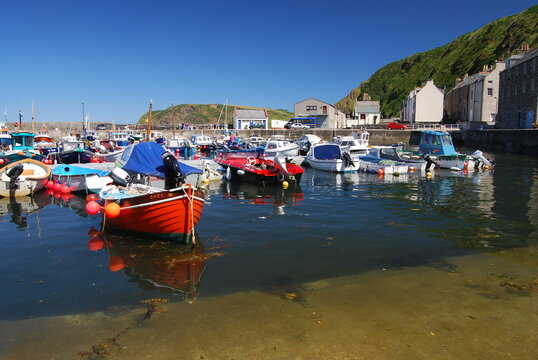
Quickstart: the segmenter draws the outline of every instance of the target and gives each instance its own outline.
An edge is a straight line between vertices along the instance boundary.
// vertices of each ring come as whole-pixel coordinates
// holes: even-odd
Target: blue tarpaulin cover
[[[123,167],[124,170],[136,172],[141,174],[163,178],[165,177],[165,168],[161,156],[163,153],[168,151],[162,145],[155,142],[142,142],[134,145],[129,158]],[[203,170],[178,162],[182,173],[186,176],[193,174],[201,174]]]
[[[322,145],[317,145],[314,149],[314,158],[320,160],[329,160],[340,159],[340,146],[335,144],[324,144]]]

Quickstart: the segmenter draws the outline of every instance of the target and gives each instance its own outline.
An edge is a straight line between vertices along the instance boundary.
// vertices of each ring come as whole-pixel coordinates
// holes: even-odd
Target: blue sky
[[[24,122],[31,120],[31,104],[34,100],[36,121],[82,121],[82,104],[93,122],[135,123],[148,108],[149,99],[153,98],[154,110],[185,103],[224,103],[253,106],[293,110],[294,103],[312,97],[334,104],[385,64],[443,45],[498,18],[518,13],[534,5],[535,1],[520,0],[502,1],[465,0],[437,1],[410,0],[406,1],[304,1],[300,0],[244,1],[128,1],[103,0],[37,1],[18,0],[0,2],[0,109],[3,113],[7,106],[8,122],[17,121],[18,108],[22,109]]]

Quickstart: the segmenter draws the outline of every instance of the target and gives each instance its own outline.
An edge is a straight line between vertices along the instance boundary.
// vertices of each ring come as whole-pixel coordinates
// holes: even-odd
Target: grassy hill
[[[356,100],[361,94],[366,92],[375,100],[381,100],[381,110],[384,117],[398,116],[401,102],[416,86],[421,86],[423,82],[429,79],[433,79],[436,85],[441,88],[446,87],[446,92],[454,86],[456,78],[463,78],[465,74],[471,74],[479,72],[484,65],[493,65],[497,59],[506,59],[524,44],[534,48],[538,46],[538,4],[521,13],[499,19],[479,29],[461,36],[448,44],[422,53],[418,53],[380,68],[367,80],[354,89],[344,98],[339,101],[335,106],[348,114],[353,110]]]
[[[228,105],[226,117],[226,110],[222,110],[224,105],[216,104],[183,104],[170,107],[164,110],[156,110],[152,111],[152,123],[159,125],[175,125],[184,123],[189,124],[216,124],[220,115],[220,124],[226,123],[231,125],[234,108],[241,109],[264,109],[262,108],[244,106]],[[269,119],[288,120],[295,115],[287,110],[279,109],[275,110],[267,108]],[[139,124],[147,124],[148,113],[146,113],[138,121]]]

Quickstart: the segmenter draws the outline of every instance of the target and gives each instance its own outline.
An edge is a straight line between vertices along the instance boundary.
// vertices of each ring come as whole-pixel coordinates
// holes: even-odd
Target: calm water
[[[16,200],[0,199],[0,225],[3,246],[0,263],[0,359],[127,359],[392,358],[396,351],[400,358],[535,358],[538,341],[538,159],[519,155],[489,154],[497,162],[494,171],[464,174],[443,171],[428,181],[419,174],[395,177],[364,174],[333,174],[307,169],[299,187],[259,189],[249,184],[224,183],[210,184],[203,216],[197,228],[199,244],[193,251],[180,246],[99,230],[101,225],[99,217],[86,215],[84,197],[59,198],[43,193],[36,197]],[[141,301],[159,298],[169,302],[151,309]]]

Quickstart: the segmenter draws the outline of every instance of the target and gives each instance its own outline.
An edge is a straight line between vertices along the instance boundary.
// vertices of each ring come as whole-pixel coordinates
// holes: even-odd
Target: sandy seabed
[[[318,281],[284,289],[274,288],[264,292],[244,292],[215,297],[200,298],[193,304],[173,301],[164,305],[166,312],[156,312],[148,319],[143,319],[146,310],[143,304],[137,308],[114,308],[95,313],[0,322],[0,358],[5,359],[226,359],[537,359],[538,352],[538,256],[530,254],[527,249],[445,259],[447,264],[430,264],[426,266],[380,269],[356,275]]]

